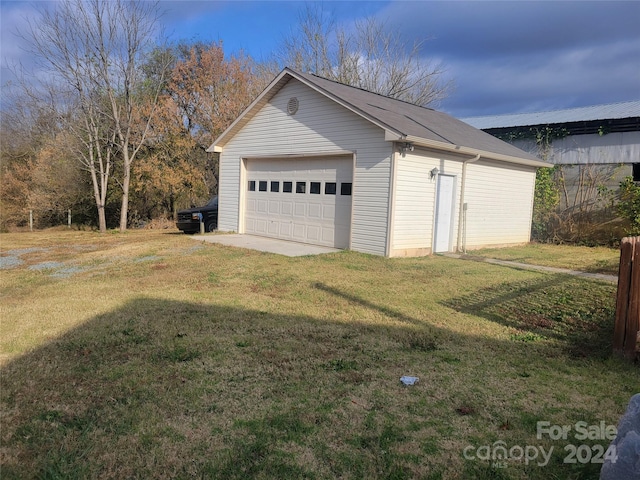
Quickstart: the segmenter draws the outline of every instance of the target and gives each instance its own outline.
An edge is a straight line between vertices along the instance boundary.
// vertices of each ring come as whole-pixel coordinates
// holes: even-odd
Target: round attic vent
[[[299,106],[299,102],[297,98],[293,97],[289,99],[287,106],[287,111],[289,115],[294,115],[298,110]]]

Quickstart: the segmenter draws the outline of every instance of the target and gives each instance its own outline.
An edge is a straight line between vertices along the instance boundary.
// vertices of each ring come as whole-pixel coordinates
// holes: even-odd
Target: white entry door
[[[455,176],[440,174],[437,179],[437,189],[435,219],[434,246],[434,253],[450,251],[453,226],[454,203],[455,185]]]
[[[349,248],[351,219],[353,163],[351,157],[330,157],[325,158],[273,159],[252,159],[247,162],[246,173],[246,206],[244,214],[245,233],[339,248]]]

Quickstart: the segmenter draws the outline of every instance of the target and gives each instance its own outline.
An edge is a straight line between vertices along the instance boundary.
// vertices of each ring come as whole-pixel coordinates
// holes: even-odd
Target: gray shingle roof
[[[576,122],[617,119],[640,117],[640,100],[633,101],[591,106],[560,110],[531,113],[471,117],[460,119],[478,129],[502,128],[541,125],[560,124]]]
[[[222,135],[214,142],[208,151],[214,151],[214,147],[221,147],[263,106],[293,77],[345,106],[365,118],[381,127],[399,141],[404,139],[435,148],[443,148],[468,155],[480,154],[484,157],[536,166],[548,166],[538,158],[520,149],[447,114],[387,97],[310,74],[305,74],[285,68],[264,91]]]
[[[343,100],[370,117],[377,120],[403,135],[424,139],[496,154],[525,159],[541,161],[540,159],[466,123],[447,114],[428,108],[422,107],[329,80],[313,75],[296,72],[296,74],[325,91]]]

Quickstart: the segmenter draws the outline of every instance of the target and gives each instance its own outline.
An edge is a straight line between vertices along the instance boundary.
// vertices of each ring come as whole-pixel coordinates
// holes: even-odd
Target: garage
[[[351,222],[353,163],[352,156],[330,156],[332,157],[246,159],[244,233],[338,248],[349,248]]]
[[[428,255],[434,252],[458,251],[526,243],[530,239],[536,168],[551,166],[536,157],[444,113],[308,74],[285,68],[225,131],[207,149],[219,158],[219,230],[292,241],[391,257]]]

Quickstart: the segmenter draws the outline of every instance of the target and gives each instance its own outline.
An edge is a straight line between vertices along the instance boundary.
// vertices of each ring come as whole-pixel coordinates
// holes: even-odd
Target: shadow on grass
[[[596,273],[610,275],[618,276],[619,272],[619,258],[608,260],[601,260],[594,263],[586,267],[584,271],[591,273]]]
[[[608,358],[611,353],[615,312],[615,289],[611,286],[595,282],[584,282],[567,275],[550,275],[540,279],[535,279],[512,283],[505,283],[485,288],[464,296],[450,299],[442,304],[464,313],[481,316],[487,319],[515,329],[511,338],[525,342],[551,338],[556,340],[572,356],[585,357]]]
[[[382,477],[413,478],[421,463],[416,456],[399,451],[406,437],[388,433],[395,430],[393,418],[370,401],[367,427],[354,431],[336,423],[335,414],[350,405],[350,391],[372,379],[371,368],[377,368],[375,346],[389,332],[355,326],[332,324],[301,316],[274,315],[267,312],[140,298],[113,312],[101,315],[34,351],[9,363],[2,371],[2,458],[2,478],[243,478],[378,478]],[[412,354],[411,349],[399,343],[396,347],[400,354]],[[400,391],[399,377],[389,381],[393,390]]]
[[[433,406],[423,402],[426,390],[401,388],[397,378],[398,366],[428,362],[429,368],[439,369],[438,358],[428,356],[429,342],[401,342],[403,336],[414,334],[418,320],[320,283],[315,288],[412,324],[405,328],[333,323],[307,317],[145,298],[135,299],[119,309],[97,317],[70,332],[7,365],[2,371],[2,478],[397,478],[442,478],[448,463],[430,464],[427,459],[450,448],[429,444],[429,456],[423,452],[420,422],[433,429]],[[452,301],[462,309],[496,318],[491,309],[523,295],[523,285]],[[438,411],[446,427],[455,416],[455,403]],[[522,349],[521,356],[526,357],[525,346],[497,346],[503,342],[495,341],[491,352]],[[526,287],[531,291],[552,288],[551,284]],[[585,465],[585,472],[594,473],[597,466]],[[405,412],[413,411],[408,424]],[[485,348],[486,338],[477,347]]]
[[[371,302],[370,301],[345,292],[337,288],[329,286],[323,283],[317,283],[313,284],[313,287],[324,292],[343,299],[368,309],[377,311],[388,317],[410,324],[424,327],[424,322],[407,315],[399,311],[395,310],[383,305],[379,305]]]

